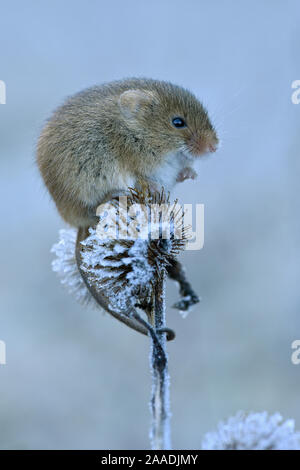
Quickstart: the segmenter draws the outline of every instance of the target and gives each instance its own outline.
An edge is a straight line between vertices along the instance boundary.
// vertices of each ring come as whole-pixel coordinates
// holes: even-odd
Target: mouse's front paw
[[[178,174],[176,180],[178,182],[182,182],[186,180],[187,179],[195,179],[197,176],[197,172],[196,174],[195,170],[190,167],[184,167]]]

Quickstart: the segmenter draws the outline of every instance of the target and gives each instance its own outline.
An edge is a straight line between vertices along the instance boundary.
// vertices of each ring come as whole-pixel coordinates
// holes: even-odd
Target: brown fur
[[[218,141],[216,134],[205,109],[192,93],[171,83],[148,79],[140,79],[132,78],[93,87],[78,93],[66,100],[65,104],[57,109],[44,127],[38,142],[37,159],[40,171],[62,217],[70,224],[79,227],[85,227],[95,223],[96,208],[113,192],[125,190],[141,181],[146,183],[154,180],[153,174],[159,172],[168,154],[180,152],[184,148],[191,154],[196,156],[208,151],[214,151]],[[176,129],[171,122],[176,115],[186,119],[187,127],[183,129]]]

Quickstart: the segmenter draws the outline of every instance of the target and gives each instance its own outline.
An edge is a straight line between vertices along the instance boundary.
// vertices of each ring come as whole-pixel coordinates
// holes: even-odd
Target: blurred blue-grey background
[[[239,410],[281,412],[285,418],[292,417],[300,429],[300,367],[291,363],[291,341],[300,339],[299,284],[299,189],[300,105],[291,104],[292,82],[300,77],[300,5],[298,1],[177,0],[129,1],[19,1],[1,2],[0,53],[0,77],[7,85],[7,104],[0,106],[1,275],[0,292],[0,339],[6,342],[8,364],[0,366],[0,449],[83,449],[88,448],[135,449],[148,447],[150,380],[148,368],[148,340],[96,310],[82,307],[63,289],[51,268],[50,248],[64,225],[43,186],[35,165],[35,146],[38,135],[48,114],[69,95],[90,85],[129,76],[145,76],[173,81],[190,89],[207,105],[224,143],[218,153],[198,163],[199,179],[179,185],[174,192],[181,203],[205,203],[205,245],[202,251],[184,253],[181,257],[195,288],[204,299],[185,320],[169,306],[177,299],[176,285],[168,284],[168,325],[177,331],[177,339],[169,345],[172,409],[173,448],[199,448],[203,434],[215,428],[218,422]]]

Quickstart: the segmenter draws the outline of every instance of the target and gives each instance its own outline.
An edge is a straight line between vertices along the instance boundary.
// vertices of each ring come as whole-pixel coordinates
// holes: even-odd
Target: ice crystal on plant
[[[207,450],[300,450],[300,433],[294,431],[294,421],[289,419],[285,421],[278,412],[270,416],[267,412],[251,413],[238,412],[235,416],[231,417],[225,422],[219,423],[217,431],[208,433],[204,437],[202,444],[202,449]]]
[[[129,197],[120,197],[118,202],[114,199],[98,207],[97,212],[99,219],[98,225],[82,232],[76,245],[76,233],[74,229],[60,231],[60,242],[54,246],[52,251],[56,253],[57,259],[53,261],[52,267],[59,275],[63,284],[67,286],[69,291],[79,300],[85,300],[92,297],[105,309],[127,315],[133,311],[133,307],[138,307],[145,311],[150,307],[153,291],[153,284],[160,276],[160,272],[170,265],[180,250],[184,248],[186,241],[185,231],[182,227],[182,216],[177,204],[169,205],[169,198],[164,192],[150,196],[147,192],[139,192],[135,190],[130,190]],[[76,263],[80,258],[80,269]]]
[[[89,235],[85,240],[81,242],[84,248],[81,252],[82,262],[81,268],[86,272],[90,282],[97,286],[98,289],[105,289],[106,292],[110,292],[110,307],[118,311],[126,310],[137,303],[137,299],[141,297],[145,299],[149,297],[151,290],[151,283],[154,279],[155,269],[149,262],[148,255],[148,244],[147,240],[140,239],[130,240],[124,240],[99,239],[96,229],[90,228]]]
[[[62,283],[67,289],[79,302],[86,303],[93,300],[79,272],[76,261],[75,254],[75,248],[77,233],[76,229],[63,229],[59,231],[59,241],[52,246],[51,252],[56,254],[56,258],[52,262],[52,270],[57,273]]]

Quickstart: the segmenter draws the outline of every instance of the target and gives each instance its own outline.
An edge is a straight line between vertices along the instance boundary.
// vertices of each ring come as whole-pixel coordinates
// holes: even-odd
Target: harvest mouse
[[[95,222],[96,208],[112,194],[145,183],[158,190],[163,185],[166,190],[170,190],[176,183],[197,176],[192,166],[195,159],[205,153],[215,151],[218,144],[218,138],[205,108],[192,93],[185,89],[167,82],[150,79],[131,78],[112,82],[86,89],[68,98],[65,103],[56,110],[46,124],[38,141],[37,156],[38,165],[46,185],[55,202],[59,212],[66,222],[77,227],[87,227]]]

